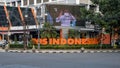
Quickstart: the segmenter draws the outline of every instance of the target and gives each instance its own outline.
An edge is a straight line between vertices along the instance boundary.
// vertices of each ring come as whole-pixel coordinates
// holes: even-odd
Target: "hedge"
[[[79,48],[84,47],[86,49],[100,49],[101,48],[100,45],[40,45],[40,48],[43,49],[81,49]],[[10,44],[10,48],[24,48],[24,45],[22,44]],[[113,48],[111,45],[102,45],[102,49],[108,49]],[[33,45],[28,45],[27,47],[28,49],[32,49]],[[36,48],[39,46],[35,45],[35,49]],[[120,46],[118,47],[116,48],[120,48]]]

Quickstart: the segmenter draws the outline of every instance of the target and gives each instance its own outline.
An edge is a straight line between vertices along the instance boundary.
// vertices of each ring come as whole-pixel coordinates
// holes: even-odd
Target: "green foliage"
[[[22,44],[10,44],[10,48],[24,48],[24,45]]]
[[[86,49],[100,49],[100,45],[41,45],[40,48],[43,49],[81,49],[81,47],[84,47]],[[24,46],[25,45],[19,44],[10,44],[10,48],[18,48],[22,49]],[[109,49],[114,48],[110,45],[104,45],[103,44],[102,49]],[[28,46],[27,49],[32,49],[32,46]],[[37,45],[35,45],[35,48],[37,48]],[[117,48],[120,48],[120,47],[117,46]]]
[[[101,13],[97,13],[92,10],[88,10],[84,8],[80,8],[80,12],[81,14],[80,19],[83,21],[88,21],[92,23],[93,24],[97,24],[101,27],[107,27],[107,23],[108,22],[104,21],[103,15]]]
[[[79,38],[80,36],[79,37],[80,34],[78,30],[73,29],[69,29],[68,37],[71,38]]]
[[[90,10],[86,10],[85,8],[80,8],[80,19],[84,21],[90,21],[92,16],[93,16],[94,11]]]
[[[120,23],[119,25],[120,19],[120,8],[119,10],[120,6],[120,0],[91,0],[93,3],[100,6],[100,11],[103,15],[102,20],[104,20],[105,21],[107,26],[111,26],[115,28],[120,27]]]
[[[112,35],[116,33],[114,32],[118,32],[119,34],[120,27],[120,23],[119,25],[120,19],[120,8],[119,10],[120,6],[120,0],[91,0],[95,5],[99,5],[100,11],[100,13],[103,15],[99,18],[101,18],[100,23],[104,25],[101,26],[105,25],[105,27],[108,33],[110,33],[110,37],[111,35],[110,39],[112,39]],[[116,27],[118,30],[119,31],[115,31]]]
[[[41,31],[40,30],[40,34],[41,38],[55,38],[59,37],[59,33],[57,33],[56,28],[55,28],[49,23],[44,23],[44,25]]]

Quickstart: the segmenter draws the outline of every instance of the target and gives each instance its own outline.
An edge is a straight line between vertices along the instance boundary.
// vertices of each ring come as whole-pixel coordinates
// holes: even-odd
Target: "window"
[[[64,0],[68,3],[76,3],[76,1],[74,0]]]
[[[12,26],[21,26],[22,24],[18,10],[16,7],[7,7],[7,9],[9,13],[10,19]]]
[[[23,0],[25,6],[26,4],[27,6],[27,0]]]
[[[43,0],[43,2],[49,2],[49,0]]]
[[[58,1],[56,0],[51,0],[54,1]]]
[[[5,3],[4,2],[0,2],[0,5],[4,5]]]
[[[41,3],[41,0],[37,0],[37,3]]]
[[[22,26],[22,23],[19,12],[18,13],[18,8],[16,7],[8,7],[7,5],[7,9],[9,14],[9,18],[11,22],[12,26]],[[23,14],[24,15],[26,15],[27,13],[28,17],[26,19],[25,16],[24,16],[25,22],[26,24],[31,25],[35,25],[35,21],[33,15],[31,11],[31,8],[21,8],[21,10]],[[4,6],[0,6],[0,26],[8,26],[8,23],[6,15],[4,10]]]
[[[27,25],[35,25],[35,21],[32,13],[30,8],[21,8],[21,10],[23,14],[24,15],[29,15],[26,17],[24,16],[25,22]]]
[[[18,1],[18,5],[21,5],[21,1]]]
[[[29,4],[34,4],[34,0],[29,0]]]
[[[8,26],[8,25],[5,12],[4,9],[4,7],[2,6],[0,6],[0,27],[3,26]]]
[[[15,2],[12,2],[12,6],[15,6]]]

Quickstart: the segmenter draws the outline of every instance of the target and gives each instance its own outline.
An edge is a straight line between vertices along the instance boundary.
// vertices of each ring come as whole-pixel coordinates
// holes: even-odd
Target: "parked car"
[[[7,44],[8,44],[6,40],[1,40],[0,43],[0,47],[2,47],[4,49]]]

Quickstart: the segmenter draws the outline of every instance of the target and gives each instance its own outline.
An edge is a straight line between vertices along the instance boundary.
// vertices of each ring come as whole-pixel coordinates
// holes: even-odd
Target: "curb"
[[[37,51],[27,50],[10,50],[6,51],[4,50],[0,50],[0,52],[4,52],[13,53],[120,53],[120,50],[83,50],[85,51],[77,50],[43,50],[39,51],[35,50]]]

